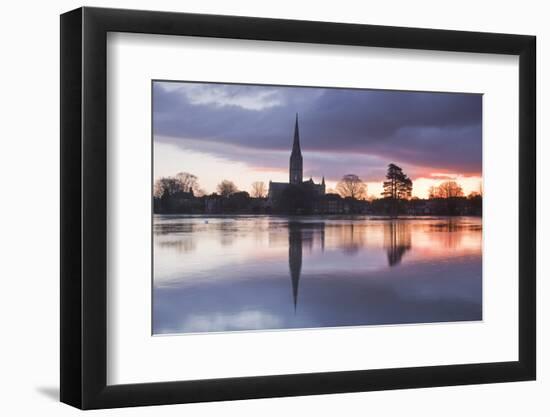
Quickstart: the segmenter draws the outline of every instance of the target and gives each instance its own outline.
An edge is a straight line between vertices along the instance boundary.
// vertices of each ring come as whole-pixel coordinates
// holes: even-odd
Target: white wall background
[[[82,5],[77,1],[61,0],[56,2],[7,2],[3,4],[0,27],[1,61],[0,118],[1,122],[0,185],[2,192],[0,239],[0,321],[2,333],[0,348],[0,409],[2,415],[76,415],[76,410],[57,402],[58,391],[59,219],[59,14]],[[545,2],[533,0],[513,1],[474,1],[448,2],[423,0],[382,2],[314,1],[190,0],[186,2],[162,0],[87,1],[87,6],[115,7],[349,22],[388,25],[533,34],[538,36],[538,81],[539,241],[538,256],[540,261],[550,250],[550,222],[539,214],[550,209],[548,194],[542,195],[550,175],[539,167],[550,158],[550,148],[541,140],[548,132],[548,124],[543,120],[550,91],[544,72],[549,74],[550,36]],[[417,416],[513,415],[546,416],[550,411],[547,395],[550,390],[550,363],[548,359],[550,331],[545,319],[550,315],[549,303],[543,303],[550,295],[550,286],[545,278],[550,272],[549,265],[539,261],[539,326],[539,376],[536,382],[350,394],[99,411],[95,415],[165,416],[186,413],[193,416],[320,415],[400,415]]]

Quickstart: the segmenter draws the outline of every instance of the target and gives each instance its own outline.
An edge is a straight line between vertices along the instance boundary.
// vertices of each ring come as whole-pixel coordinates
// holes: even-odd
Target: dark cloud
[[[190,138],[195,149],[256,165],[262,161],[257,158],[266,150],[289,151],[293,133],[294,113],[299,112],[302,148],[305,158],[308,152],[318,155],[309,159],[311,174],[332,171],[326,167],[332,164],[346,166],[346,160],[368,157],[378,177],[382,171],[380,167],[387,162],[400,163],[419,175],[428,171],[453,172],[469,175],[479,174],[481,170],[482,132],[482,95],[473,94],[438,93],[340,89],[181,83],[157,83],[153,90],[153,126],[156,139],[169,142],[185,148],[191,146]],[[280,160],[280,168],[287,168],[287,158]]]

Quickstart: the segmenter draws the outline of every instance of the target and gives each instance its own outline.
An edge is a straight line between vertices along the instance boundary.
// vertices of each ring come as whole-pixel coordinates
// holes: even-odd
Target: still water
[[[449,218],[437,217],[392,219],[361,216],[322,217],[224,216],[154,216],[153,334],[348,326],[482,320],[482,218],[473,217]]]

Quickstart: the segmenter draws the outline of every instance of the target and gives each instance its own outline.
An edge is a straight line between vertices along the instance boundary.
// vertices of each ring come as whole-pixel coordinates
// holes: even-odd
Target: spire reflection
[[[291,278],[294,308],[294,311],[296,311],[298,296],[299,282],[301,274],[302,262],[302,247],[303,241],[301,224],[297,223],[289,223],[288,227],[289,247],[289,266]]]
[[[290,274],[292,286],[292,291],[294,310],[296,313],[298,301],[299,283],[302,270],[302,262],[304,247],[307,252],[312,252],[316,246],[323,252],[325,247],[325,222],[301,222],[295,221],[288,223],[288,240],[289,254],[288,258]]]

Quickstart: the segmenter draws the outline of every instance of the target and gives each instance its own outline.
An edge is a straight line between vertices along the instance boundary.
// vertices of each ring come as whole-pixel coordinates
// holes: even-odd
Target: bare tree
[[[336,187],[336,190],[340,196],[344,198],[349,197],[362,200],[366,198],[367,194],[367,186],[357,175],[353,174],[347,174],[339,181]]]
[[[191,191],[192,189],[197,191],[199,187],[198,183],[198,179],[195,175],[185,172],[181,172],[175,175],[177,176],[175,177],[180,183],[182,191],[187,192]]]
[[[207,195],[206,191],[205,190],[201,188],[196,188],[198,189],[193,188],[193,193],[195,197],[202,197]]]
[[[224,197],[227,197],[232,194],[237,192],[238,190],[237,186],[231,181],[229,180],[223,180],[222,182],[217,185],[217,193]]]
[[[264,182],[260,181],[257,181],[252,183],[250,195],[254,198],[263,198],[265,197],[267,193],[267,189]]]
[[[165,198],[173,195],[179,192],[183,191],[181,187],[181,183],[177,179],[173,177],[161,177],[155,182],[154,189],[154,196],[158,198],[164,197]]]
[[[457,182],[453,181],[445,181],[438,186],[436,192],[436,196],[440,198],[447,198],[460,197],[464,196],[463,190],[461,186]]]

